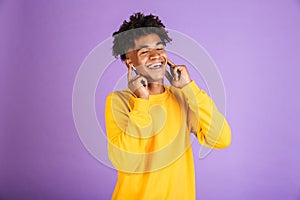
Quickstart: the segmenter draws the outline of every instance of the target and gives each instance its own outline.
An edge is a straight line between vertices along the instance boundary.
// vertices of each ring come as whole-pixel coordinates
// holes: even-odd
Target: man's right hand
[[[132,77],[132,67],[133,66],[129,65],[128,70],[128,87],[138,98],[149,99],[149,95],[147,79],[144,77],[140,75],[138,75],[133,78]]]

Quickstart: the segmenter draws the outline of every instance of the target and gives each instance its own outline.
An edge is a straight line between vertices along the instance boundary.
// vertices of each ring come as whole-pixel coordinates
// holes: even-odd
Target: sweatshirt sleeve
[[[231,142],[231,131],[229,126],[224,116],[218,110],[216,106],[210,97],[206,93],[206,92],[198,88],[197,84],[193,81],[187,85],[182,88],[185,97],[188,105],[188,122],[191,130],[196,136],[200,144],[212,148],[217,149],[224,148],[229,146]]]
[[[151,117],[149,113],[149,100],[138,98],[131,98],[129,96],[124,99],[119,94],[115,93],[111,93],[107,98],[106,103],[105,117],[106,123],[106,130],[108,142],[108,156],[112,163],[118,170],[123,171],[128,171],[132,172],[140,170],[140,168],[143,168],[145,156],[146,155],[145,148],[147,138],[151,137],[152,131],[152,122]]]

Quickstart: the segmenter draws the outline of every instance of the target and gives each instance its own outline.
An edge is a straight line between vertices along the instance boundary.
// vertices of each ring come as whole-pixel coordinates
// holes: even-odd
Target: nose
[[[152,49],[150,52],[150,59],[156,59],[160,57],[160,56],[159,52],[155,49]]]

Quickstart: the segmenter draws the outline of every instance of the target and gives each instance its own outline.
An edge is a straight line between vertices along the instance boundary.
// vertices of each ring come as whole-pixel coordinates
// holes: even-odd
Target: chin
[[[164,79],[164,75],[160,76],[151,77],[150,75],[149,79],[149,83],[154,82],[159,82],[163,83]]]

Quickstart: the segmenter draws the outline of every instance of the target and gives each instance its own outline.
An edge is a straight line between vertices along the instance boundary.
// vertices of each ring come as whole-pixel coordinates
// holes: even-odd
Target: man
[[[190,137],[190,132],[194,133],[201,144],[216,149],[224,148],[230,145],[231,137],[230,128],[222,114],[218,111],[210,97],[191,80],[187,67],[182,65],[176,65],[169,60],[165,48],[166,43],[171,41],[164,26],[157,16],[136,13],[130,17],[130,21],[124,21],[119,30],[114,33],[113,55],[120,57],[128,69],[128,90],[112,92],[107,98],[105,115],[109,158],[118,171],[118,181],[111,199],[143,199],[181,199],[195,199],[194,165]],[[171,86],[164,85],[164,76],[169,80]],[[166,69],[169,65],[171,74]],[[136,75],[132,78],[132,70]]]

